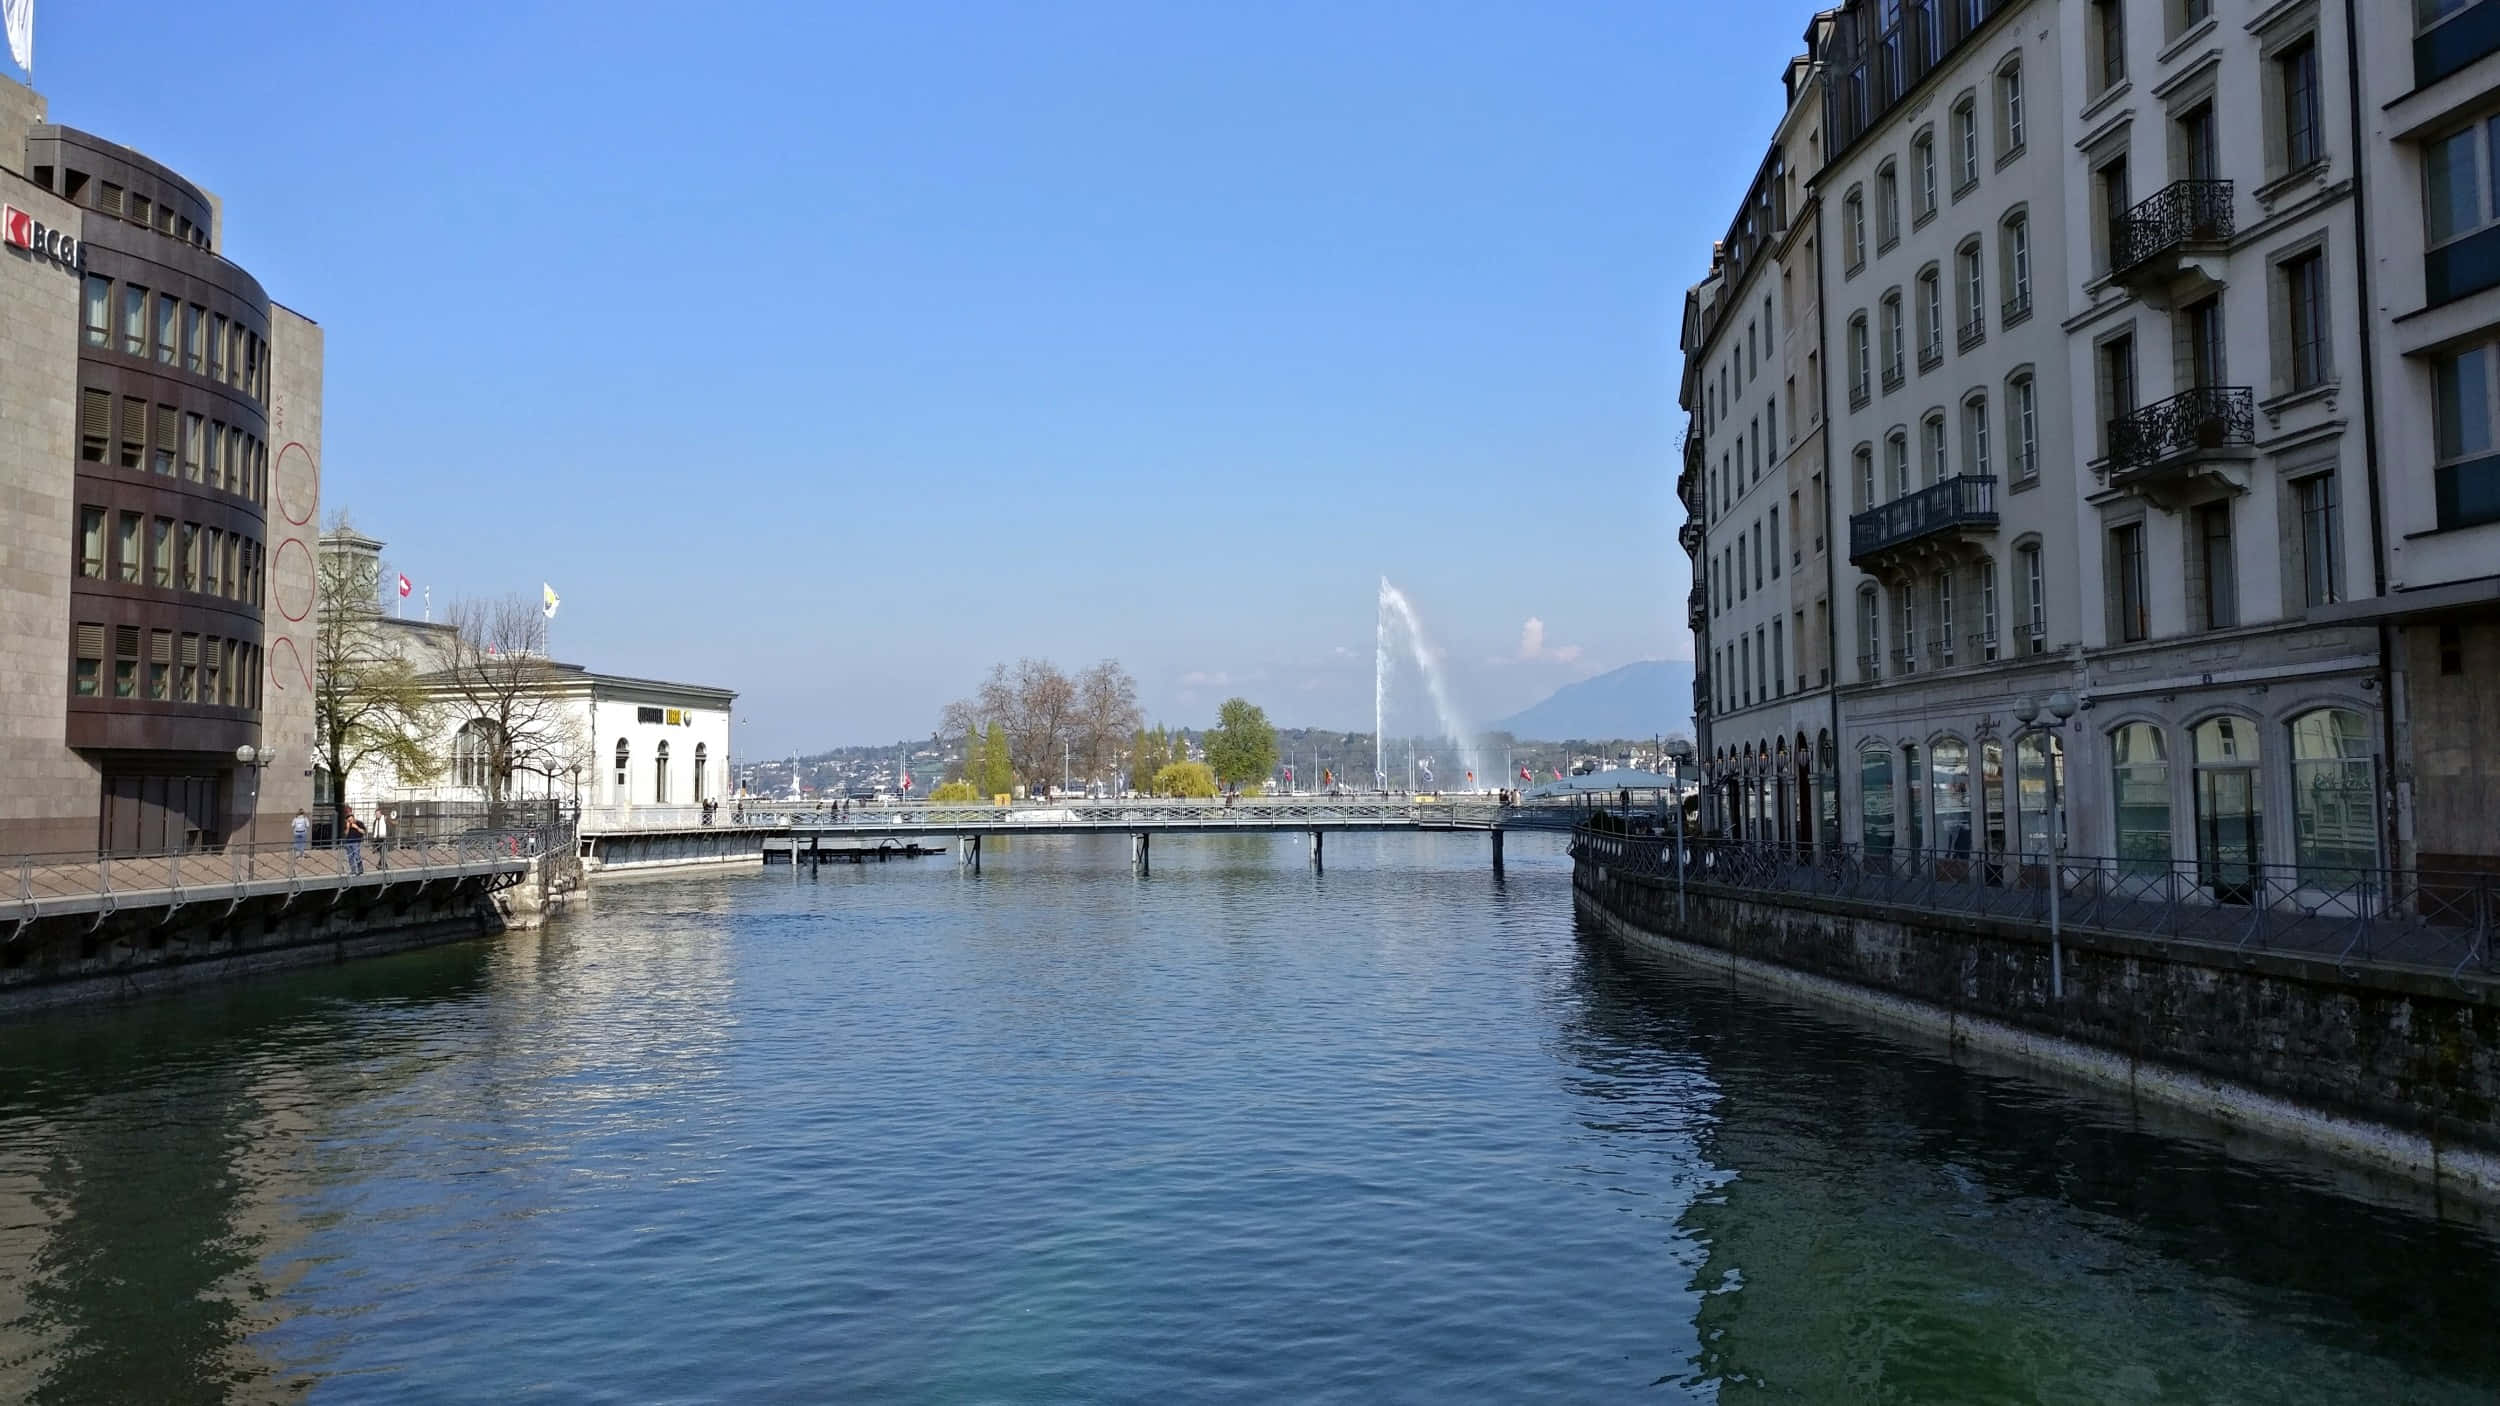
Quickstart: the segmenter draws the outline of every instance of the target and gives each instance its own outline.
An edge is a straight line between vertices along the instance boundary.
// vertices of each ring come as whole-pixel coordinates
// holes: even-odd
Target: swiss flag
[[[402,573],[397,578],[397,587],[398,595],[404,599],[412,593],[412,581]]]

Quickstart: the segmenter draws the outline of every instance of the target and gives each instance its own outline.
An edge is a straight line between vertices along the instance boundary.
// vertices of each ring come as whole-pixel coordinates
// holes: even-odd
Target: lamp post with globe
[[[252,774],[252,796],[250,809],[253,823],[256,827],[261,784],[261,774],[279,758],[277,749],[246,743],[238,746],[234,755],[238,764],[249,769]],[[246,841],[247,876],[256,872],[255,845]]]
[[[2062,728],[2078,709],[2074,694],[2061,688],[2048,695],[2046,711],[2055,719],[2053,723],[2036,725],[2043,709],[2028,694],[2014,704],[2014,715],[2024,726],[2017,735],[2018,746],[2022,736],[2032,732],[2048,734],[2043,743],[2043,765],[2047,775],[2048,822],[2050,829],[2051,866],[2048,913],[2052,968],[2052,999],[2061,1003],[2063,999],[2061,905],[2066,834],[2059,784],[2062,765]]]

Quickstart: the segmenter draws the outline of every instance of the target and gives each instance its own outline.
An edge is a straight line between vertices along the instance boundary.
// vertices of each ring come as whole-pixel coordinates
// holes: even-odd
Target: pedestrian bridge
[[[1081,800],[994,805],[870,804],[851,810],[746,807],[739,818],[751,824],[761,810],[777,823],[761,837],[765,857],[819,863],[831,850],[854,850],[858,841],[955,839],[961,863],[978,871],[983,838],[1010,835],[1125,834],[1131,837],[1133,865],[1142,873],[1150,868],[1152,838],[1158,834],[1299,833],[1310,836],[1313,866],[1324,865],[1325,837],[1331,833],[1482,833],[1489,836],[1493,864],[1501,866],[1503,834],[1511,830],[1567,831],[1602,805],[1622,805],[1628,797],[1614,793],[1509,804],[1493,795],[1448,797],[1271,797],[1224,800]],[[1660,805],[1664,790],[1630,792],[1630,805]]]

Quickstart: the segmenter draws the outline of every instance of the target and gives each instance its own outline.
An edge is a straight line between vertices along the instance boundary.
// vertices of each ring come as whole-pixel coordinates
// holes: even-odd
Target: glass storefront
[[[2198,725],[2193,731],[2193,762],[2195,770],[2196,842],[2200,882],[2219,902],[2249,902],[2262,852],[2262,810],[2259,779],[2260,750],[2256,725],[2248,719],[2221,714]]]
[[[2172,859],[2171,802],[2165,737],[2159,726],[2135,722],[2118,728],[2111,735],[2116,854],[2123,874],[2158,875],[2166,872]]]
[[[1970,773],[1967,744],[1953,738],[1935,742],[1931,755],[1932,789],[1936,848],[1944,854],[1967,857],[1973,850]]]
[[[2365,720],[2359,712],[2324,707],[2296,718],[2291,725],[2291,777],[2295,827],[2295,859],[2302,884],[2339,889],[2363,882],[2377,863],[2377,786]]]
[[[1893,764],[1890,748],[1880,743],[1868,743],[1861,749],[1860,782],[1862,813],[1862,842],[1868,856],[1888,856],[1893,849],[1895,805],[1892,774]]]

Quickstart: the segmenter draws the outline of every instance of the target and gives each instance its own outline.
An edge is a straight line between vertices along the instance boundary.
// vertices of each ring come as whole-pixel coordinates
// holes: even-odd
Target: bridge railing
[[[843,811],[787,812],[791,824],[807,829],[863,829],[987,827],[1023,824],[1042,826],[1216,826],[1273,827],[1305,822],[1321,825],[1349,823],[1491,825],[1505,809],[1489,797],[1482,800],[1370,800],[1311,798],[1241,798],[1234,801],[1154,799],[1020,803],[1010,806],[908,804],[862,805]]]
[[[2399,870],[2385,867],[2077,856],[2016,855],[1846,846],[1810,853],[1790,845],[1691,840],[1682,851],[1687,883],[1841,898],[1927,912],[1974,915],[2046,927],[2051,882],[2057,883],[2063,924],[2168,940],[2445,971],[2500,971],[2493,943],[2495,917],[2500,915],[2500,874],[2465,871]],[[1573,857],[1630,872],[1672,877],[1678,869],[1672,833],[1623,834],[1583,826],[1573,834]]]
[[[569,855],[574,845],[573,827],[561,824],[513,829],[480,829],[449,837],[421,837],[297,849],[292,842],[232,843],[211,849],[144,855],[118,855],[89,852],[21,854],[0,860],[0,923],[13,922],[20,933],[35,918],[66,912],[100,912],[241,898],[273,892],[356,887],[511,870],[542,854]]]

